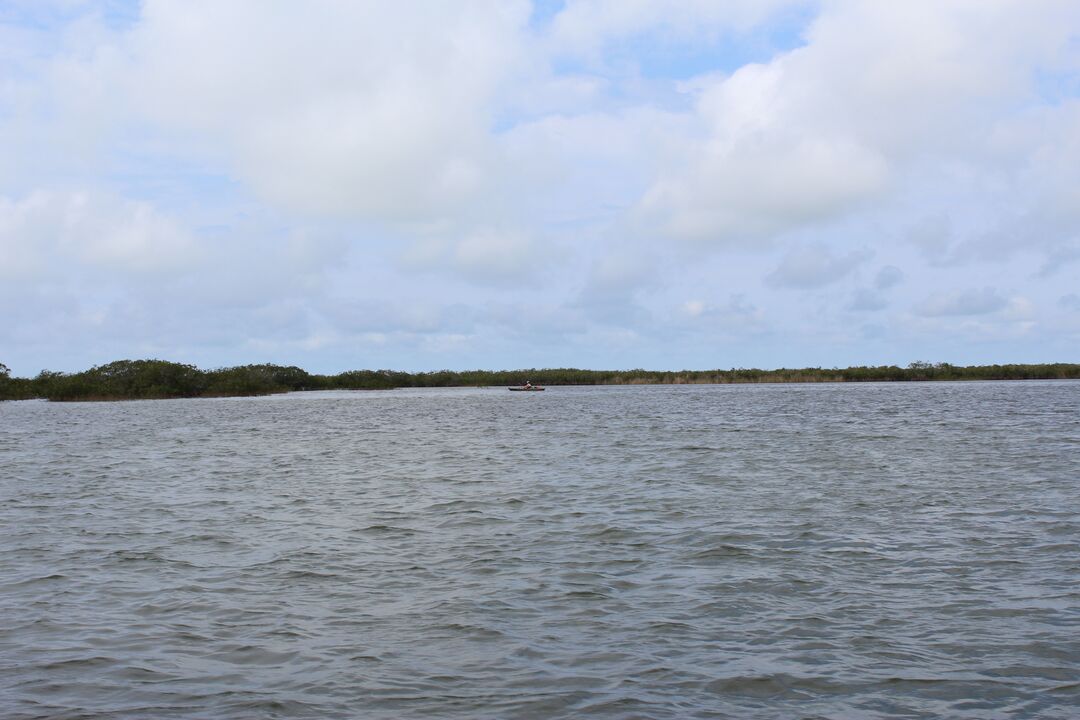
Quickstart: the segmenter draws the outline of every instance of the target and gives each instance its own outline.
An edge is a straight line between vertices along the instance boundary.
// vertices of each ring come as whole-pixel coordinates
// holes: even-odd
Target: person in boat
[[[532,385],[530,380],[527,380],[523,387],[526,389],[532,389]]]

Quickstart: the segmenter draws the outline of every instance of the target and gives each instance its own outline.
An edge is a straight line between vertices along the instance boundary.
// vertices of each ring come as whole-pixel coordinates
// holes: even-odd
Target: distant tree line
[[[1080,379],[1080,364],[1023,364],[976,366],[957,366],[946,363],[915,362],[903,368],[896,366],[759,370],[745,369],[690,371],[539,369],[504,371],[443,371],[412,373],[387,370],[353,370],[334,375],[311,374],[298,367],[267,364],[203,370],[191,365],[158,360],[120,360],[77,373],[43,371],[34,378],[12,378],[8,367],[0,363],[0,400],[41,398],[58,401],[183,398],[261,395],[293,391],[345,389],[358,390],[433,387],[518,385],[529,379],[535,384],[556,385],[706,384],[974,380]]]

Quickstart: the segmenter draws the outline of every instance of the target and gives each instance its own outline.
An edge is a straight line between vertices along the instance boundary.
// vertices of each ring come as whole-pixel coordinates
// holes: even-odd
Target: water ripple
[[[0,714],[8,718],[388,718],[893,718],[1074,718],[1080,705],[1080,454],[1080,382],[786,386],[558,388],[524,397],[492,389],[299,394],[267,398],[70,404],[0,403]]]

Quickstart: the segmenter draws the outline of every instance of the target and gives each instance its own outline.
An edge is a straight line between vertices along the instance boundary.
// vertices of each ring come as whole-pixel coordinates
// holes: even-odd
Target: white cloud
[[[683,312],[684,312],[691,317],[698,317],[702,315],[706,308],[705,303],[699,300],[691,300],[684,303],[682,307]]]
[[[492,228],[481,228],[466,235],[454,245],[452,256],[452,263],[464,276],[480,283],[499,284],[510,282],[526,282],[549,269],[556,263],[556,259],[543,252],[535,241],[523,233]]]
[[[333,297],[320,303],[321,314],[331,323],[331,327],[338,333],[351,334],[380,333],[386,335],[397,333],[406,333],[411,335],[436,334],[444,332],[466,333],[474,327],[476,313],[467,307],[459,305],[445,305],[427,300],[347,300]]]
[[[971,289],[950,293],[938,293],[929,297],[919,304],[915,309],[916,314],[927,317],[982,315],[994,313],[1003,309],[1009,305],[1009,300],[1003,296],[994,287],[986,287],[979,289]]]
[[[646,215],[657,217],[662,227],[675,236],[719,243],[747,243],[769,237],[795,227],[825,219],[880,189],[888,175],[885,161],[876,150],[863,144],[858,138],[828,127],[806,127],[805,108],[798,107],[802,92],[790,87],[791,66],[801,57],[798,50],[767,65],[748,65],[701,91],[696,114],[705,134],[699,141],[691,139],[683,151],[687,161],[668,168],[643,198],[642,208]]]
[[[496,287],[535,285],[541,277],[558,269],[562,262],[561,256],[550,245],[545,246],[529,235],[512,229],[488,226],[456,228],[420,238],[409,245],[399,256],[400,266],[406,270],[452,274],[480,286]]]
[[[626,252],[612,252],[604,254],[594,260],[586,278],[580,297],[587,303],[628,303],[643,291],[656,286],[660,281],[660,265],[655,257],[650,256],[639,250],[630,249]]]
[[[688,129],[686,117],[645,105],[625,110],[605,112],[590,108],[572,114],[557,112],[523,121],[499,136],[502,187],[509,190],[514,206],[533,209],[537,219],[551,218],[557,222],[604,219],[623,213],[649,186],[663,158],[672,149],[672,141]]]
[[[491,326],[500,337],[513,336],[549,345],[556,345],[566,342],[568,337],[581,335],[590,329],[581,310],[577,308],[549,303],[490,303],[483,309],[482,316],[483,323]]]
[[[657,286],[661,281],[660,267],[654,258],[639,251],[620,252],[616,251],[601,256],[593,262],[575,301],[571,302],[571,307],[596,322],[628,329],[649,327],[654,321],[654,316],[642,302],[642,295]]]
[[[861,312],[873,312],[885,309],[888,305],[888,301],[880,290],[861,288],[856,291],[852,300],[848,305],[848,309]]]
[[[906,231],[905,239],[917,248],[925,260],[933,264],[939,264],[943,263],[951,247],[953,230],[950,218],[944,214],[937,214],[921,219]]]
[[[750,245],[792,229],[824,221],[878,190],[886,179],[885,162],[871,150],[840,138],[810,138],[782,131],[773,133],[766,142],[719,142],[706,144],[690,167],[662,176],[643,197],[641,209],[645,216],[655,218],[661,230],[674,237],[722,245]]]
[[[680,311],[691,320],[692,325],[682,327],[690,327],[703,323],[711,329],[739,333],[764,331],[765,312],[750,302],[742,293],[729,294],[726,300],[718,304],[713,304],[698,300],[688,301],[681,306]]]
[[[875,289],[880,290],[887,290],[899,284],[904,278],[904,274],[899,268],[889,265],[881,268],[875,277],[874,282]]]
[[[866,250],[856,250],[840,255],[835,254],[829,247],[818,245],[810,245],[795,248],[786,254],[777,268],[766,277],[766,281],[772,286],[799,289],[812,289],[822,287],[840,280],[862,263],[869,259],[870,255]]]
[[[1016,296],[1009,299],[1008,303],[1003,313],[1003,317],[1008,320],[1018,322],[1024,322],[1032,320],[1036,317],[1036,309],[1035,305],[1030,299],[1020,296]]]
[[[897,345],[904,322],[939,340],[958,326],[1008,340],[1035,323],[1065,322],[1080,256],[1080,107],[1074,78],[1080,69],[1080,6],[1068,0],[880,3],[571,0],[547,23],[532,24],[525,0],[400,5],[326,0],[311,3],[148,0],[117,24],[98,3],[17,3],[32,20],[18,27],[0,18],[0,149],[0,296],[10,327],[0,330],[14,347],[58,337],[101,338],[162,347],[305,348],[331,353],[350,343],[402,351],[414,365],[422,352],[462,352],[461,340],[490,333],[490,348],[539,337],[605,358],[606,338],[663,356],[674,336],[710,359],[718,337],[760,332],[765,314],[737,293],[752,295],[778,329],[813,326],[802,345],[827,363],[826,338],[853,337],[848,310],[874,312],[875,342]],[[768,56],[778,35],[799,46]],[[515,334],[520,316],[536,330]],[[913,313],[889,312],[903,301]]]
[[[794,229],[844,217],[893,188],[920,167],[921,158],[934,157],[936,164],[986,162],[1002,108],[1033,101],[1036,70],[1068,62],[1072,31],[1080,22],[1080,8],[1069,2],[1040,2],[1038,12],[1012,2],[986,3],[829,3],[807,31],[808,44],[760,65],[746,65],[731,75],[703,82],[695,114],[702,130],[697,137],[685,137],[685,147],[642,199],[642,210],[667,234],[719,244],[753,243]]]
[[[871,288],[858,288],[847,306],[848,310],[859,312],[875,312],[883,310],[889,306],[888,291],[904,280],[904,273],[898,268],[891,265],[881,267],[874,278]],[[874,333],[880,333],[880,328],[875,326]]]
[[[254,1],[173,3],[154,0],[145,4],[142,20],[128,41],[135,61],[131,88],[144,110],[163,126],[200,133],[220,147],[247,181],[269,199],[302,211],[407,222],[443,216],[484,188],[490,160],[489,135],[495,93],[521,60],[520,32],[529,17],[525,2],[435,3],[403,6],[328,1],[298,5]]]
[[[62,273],[75,264],[110,274],[139,275],[180,272],[193,266],[197,259],[197,249],[193,238],[174,220],[147,203],[93,193],[36,191],[20,199],[0,198],[0,275],[29,281]]]

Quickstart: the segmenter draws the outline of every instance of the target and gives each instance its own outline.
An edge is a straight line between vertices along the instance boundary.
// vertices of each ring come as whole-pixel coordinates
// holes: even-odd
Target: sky
[[[912,0],[905,2],[770,0],[500,0],[373,2],[358,0],[0,0],[0,360],[18,376],[77,370],[123,358],[159,358],[211,367],[270,362],[330,373],[367,367],[409,370],[552,367],[681,369],[811,367],[949,362],[953,363],[1080,362],[1080,4],[1072,0]]]

